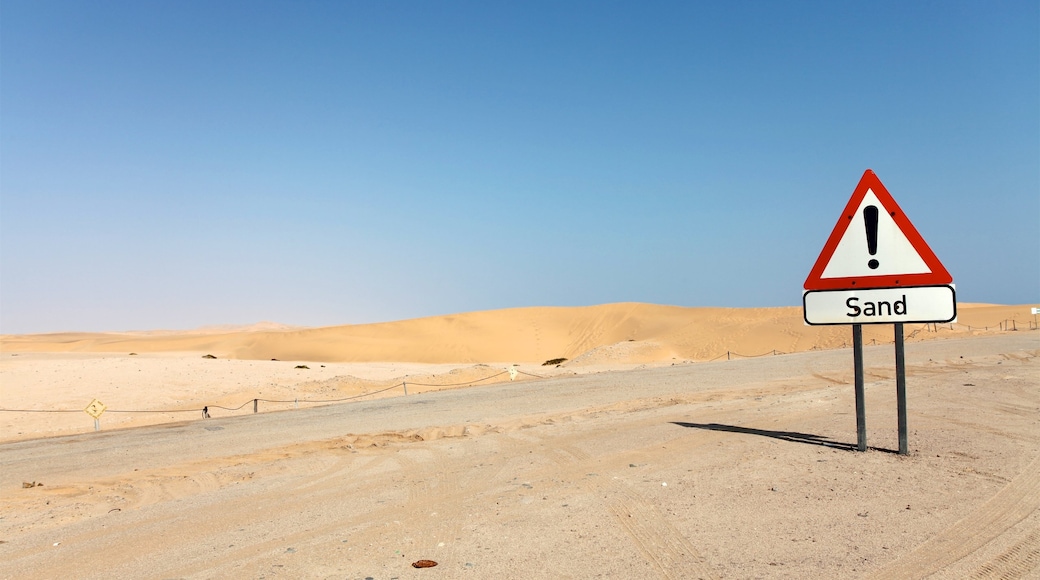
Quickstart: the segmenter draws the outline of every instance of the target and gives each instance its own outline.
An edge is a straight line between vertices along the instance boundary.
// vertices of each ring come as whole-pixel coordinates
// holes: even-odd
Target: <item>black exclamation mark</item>
[[[878,217],[879,211],[876,206],[871,205],[865,207],[863,211],[867,240],[868,251],[871,256],[876,255],[877,250]],[[869,269],[877,269],[879,266],[879,261],[875,259],[871,259],[868,263]]]

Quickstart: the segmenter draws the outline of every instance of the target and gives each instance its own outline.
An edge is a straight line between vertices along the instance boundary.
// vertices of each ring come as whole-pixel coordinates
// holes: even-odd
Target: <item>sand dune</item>
[[[365,362],[402,361],[434,364],[503,361],[537,363],[556,358],[568,358],[573,364],[628,363],[665,363],[671,361],[705,361],[721,357],[748,356],[845,347],[851,340],[848,327],[805,327],[799,307],[759,308],[691,308],[635,303],[619,303],[584,307],[533,307],[474,312],[384,323],[300,329],[267,323],[225,331],[216,326],[193,331],[150,333],[62,333],[0,337],[0,349],[4,352],[159,353],[182,352],[210,353],[218,357],[245,360],[291,360],[333,362]],[[936,327],[922,324],[905,327],[909,342],[1000,331],[1004,323],[1027,330],[1033,321],[1028,306],[961,304],[958,323]],[[892,342],[891,325],[865,326],[864,338],[868,344]]]

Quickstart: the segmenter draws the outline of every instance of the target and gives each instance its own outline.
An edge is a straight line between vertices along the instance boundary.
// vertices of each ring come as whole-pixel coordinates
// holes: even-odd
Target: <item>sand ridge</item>
[[[804,326],[800,307],[756,308],[692,308],[636,303],[620,303],[584,307],[533,307],[474,312],[383,323],[301,329],[277,327],[272,323],[233,332],[214,330],[148,333],[66,333],[0,336],[0,352],[207,353],[223,358],[246,360],[286,360],[328,362],[372,362],[401,361],[433,364],[507,362],[539,363],[559,357],[587,362],[660,363],[682,360],[707,361],[726,356],[750,356],[844,347],[851,342],[847,326]],[[961,305],[957,325],[905,325],[908,342],[1000,331],[1005,322],[1027,330],[1032,322],[1028,306]],[[891,325],[866,325],[863,339],[869,344],[892,343]]]

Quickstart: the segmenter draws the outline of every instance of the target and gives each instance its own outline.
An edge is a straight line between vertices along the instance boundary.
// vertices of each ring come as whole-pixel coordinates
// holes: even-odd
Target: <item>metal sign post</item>
[[[904,455],[908,454],[907,413],[905,367],[904,334],[902,323],[894,323],[896,380],[898,437],[899,454]]]
[[[852,328],[853,336],[854,368],[855,399],[857,426],[857,450],[862,451],[867,451],[866,434],[864,374],[862,328],[862,324],[854,324]]]

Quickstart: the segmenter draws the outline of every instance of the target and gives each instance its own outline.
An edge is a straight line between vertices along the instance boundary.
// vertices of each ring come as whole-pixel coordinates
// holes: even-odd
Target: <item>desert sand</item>
[[[378,324],[305,329],[276,326],[95,334],[73,333],[0,337],[0,409],[0,436],[0,578],[698,578],[1040,578],[1040,339],[1027,306],[959,305],[958,324],[906,326],[910,455],[897,455],[892,326],[866,327],[868,452],[857,452],[849,327],[805,327],[798,308],[724,309],[615,304],[583,308],[523,308]],[[95,397],[108,406],[97,431],[83,408]],[[421,558],[438,562],[436,568],[412,568]]]

